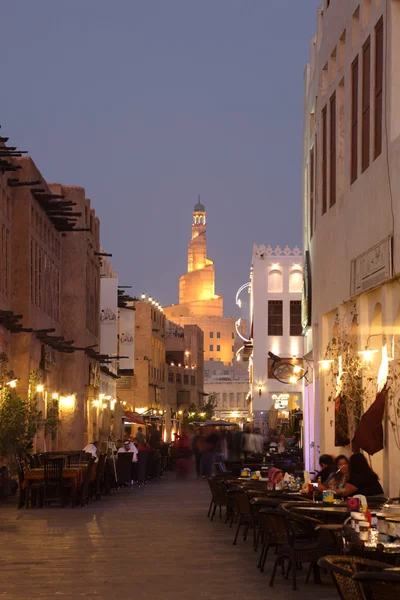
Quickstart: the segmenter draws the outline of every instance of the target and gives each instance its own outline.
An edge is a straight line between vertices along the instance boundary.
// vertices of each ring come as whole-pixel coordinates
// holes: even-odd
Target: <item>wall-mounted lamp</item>
[[[11,388],[14,388],[18,385],[17,384],[18,379],[14,379],[10,381],[5,384]]]
[[[364,350],[362,350],[358,351],[358,354],[362,355],[364,361],[368,361],[368,362],[372,360],[375,353],[379,353],[377,349],[372,349],[367,346],[366,346]]]
[[[262,392],[263,384],[261,383],[258,384],[258,388],[259,396],[263,395],[262,394]]]
[[[75,403],[75,398],[74,394],[69,396],[61,396],[60,399],[60,408],[71,409],[74,407]]]
[[[44,386],[43,384],[39,384],[36,386],[36,390],[38,393],[42,393],[44,390]]]
[[[327,371],[329,370],[334,361],[333,359],[324,359],[317,362],[321,365],[322,370]]]

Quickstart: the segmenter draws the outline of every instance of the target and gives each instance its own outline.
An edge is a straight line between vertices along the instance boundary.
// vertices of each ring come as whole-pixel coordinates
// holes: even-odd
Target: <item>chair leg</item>
[[[288,580],[291,569],[293,565],[292,566],[292,562],[289,558],[288,563],[288,565],[285,573],[284,562],[283,562],[282,566],[282,573],[284,577],[284,579]]]
[[[211,521],[213,521],[214,517],[216,512],[217,506],[215,503],[214,506],[213,511],[211,517]]]
[[[310,565],[313,571],[313,578],[314,584],[320,584],[322,583],[321,578],[320,569],[317,563],[315,562]]]
[[[273,569],[271,576],[270,583],[269,582],[270,587],[273,587],[275,577],[277,568],[278,567],[278,563],[280,559],[279,554],[276,559],[274,564]]]
[[[219,509],[219,514],[221,520],[222,517],[222,507],[220,504]]]
[[[234,508],[232,511],[232,512],[230,524],[230,529],[233,525],[233,523],[235,519],[236,513]]]
[[[233,545],[236,545],[238,536],[239,534],[240,529],[242,525],[242,523],[240,519],[239,522],[236,533],[233,543]]]
[[[258,543],[259,537],[257,533],[257,530],[255,524],[253,524],[253,539],[254,545],[253,543],[254,551],[257,552],[258,547]]]
[[[293,555],[292,562],[292,587],[293,591],[295,591],[297,590],[296,571],[296,561]]]
[[[305,582],[307,583],[305,584],[308,584],[311,573],[312,567],[312,563],[310,563],[307,574]]]
[[[245,527],[244,531],[243,540],[245,541],[247,540],[247,536],[249,528],[249,524],[246,524]]]
[[[229,507],[227,504],[226,510],[225,523],[226,524],[227,524],[229,519],[230,513]]]
[[[209,518],[210,516],[213,504],[213,499],[212,497],[210,504],[207,516]]]
[[[261,531],[259,528],[255,541],[255,545],[254,549],[256,553],[257,552],[260,540],[261,535]]]
[[[265,543],[263,551],[263,555],[260,567],[260,571],[263,573],[264,571],[267,558],[269,549],[270,547],[268,539]]]

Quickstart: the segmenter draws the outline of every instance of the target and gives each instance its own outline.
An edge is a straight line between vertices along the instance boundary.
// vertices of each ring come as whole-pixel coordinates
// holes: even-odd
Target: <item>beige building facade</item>
[[[376,377],[388,371],[388,355],[391,359],[389,371],[398,369],[400,330],[400,287],[398,283],[400,236],[400,110],[400,2],[393,0],[333,0],[324,2],[318,10],[316,35],[311,41],[310,61],[305,70],[304,133],[304,207],[305,293],[303,323],[305,330],[305,352],[314,365],[314,376],[305,387],[305,444],[307,467],[316,467],[319,453],[350,452],[350,447],[339,447],[335,433],[335,405],[330,399],[340,393],[344,374],[332,385],[332,368],[340,369],[342,359],[335,352],[335,340],[345,328],[349,333],[362,363],[360,375],[367,391],[363,395],[364,409],[374,400],[377,389]],[[379,474],[386,494],[399,496],[400,471],[394,468],[400,457],[398,422],[392,427],[390,423],[398,406],[398,396],[390,388],[384,423],[384,450],[372,456],[372,466]],[[373,388],[367,385],[368,378],[373,379]]]
[[[134,374],[123,374],[117,383],[117,395],[126,405],[128,409],[143,413],[152,408],[160,410],[165,409],[166,397],[166,346],[165,342],[166,326],[166,319],[160,308],[155,305],[154,301],[144,299],[131,303],[135,313],[134,346]]]
[[[204,402],[204,365],[203,332],[198,326],[194,325],[179,326],[167,320],[166,341],[167,403],[173,413],[179,416],[192,405],[201,407]]]
[[[91,401],[97,398],[100,384],[99,333],[100,266],[99,261],[99,222],[83,188],[47,183],[31,158],[11,154],[3,164],[0,176],[1,225],[0,278],[0,311],[0,335],[0,347],[7,355],[18,380],[16,389],[19,394],[36,393],[39,408],[45,417],[51,409],[57,411],[59,423],[54,438],[40,434],[35,442],[38,450],[65,449],[81,449],[88,441]],[[3,156],[9,151],[2,140]]]

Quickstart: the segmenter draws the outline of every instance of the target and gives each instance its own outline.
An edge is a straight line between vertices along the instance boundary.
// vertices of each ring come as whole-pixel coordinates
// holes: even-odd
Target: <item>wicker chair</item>
[[[334,548],[334,544],[327,544],[326,539],[319,539],[318,535],[315,531],[315,523],[321,524],[316,520],[295,515],[289,515],[278,512],[268,511],[266,514],[268,529],[277,541],[278,547],[277,555],[273,569],[269,586],[273,586],[276,572],[278,565],[285,559],[290,560],[286,574],[287,579],[292,569],[292,586],[293,590],[297,590],[296,571],[297,563],[309,563],[310,567],[307,575],[306,582],[308,582],[312,569],[314,576],[314,583],[320,583],[320,576],[318,566],[318,560],[331,552]]]
[[[387,568],[387,564],[358,557],[342,556],[327,556],[322,558],[318,562],[319,566],[330,572],[339,595],[342,600],[366,600],[361,585],[352,576],[358,573],[365,571],[369,571],[380,572]]]
[[[353,580],[362,585],[365,596],[367,600],[393,600],[399,597],[400,589],[400,573],[388,570],[384,572],[365,572],[357,573],[353,576]]]
[[[246,492],[238,491],[235,496],[235,511],[238,516],[238,524],[235,536],[233,541],[233,545],[236,545],[239,533],[241,528],[244,527],[243,540],[246,542],[248,531],[251,527],[253,530],[254,546],[256,545],[257,537],[256,531],[257,523],[253,514],[250,502],[250,498],[247,496]]]
[[[230,503],[230,500],[227,493],[227,489],[222,481],[214,477],[210,477],[208,481],[212,497],[207,517],[211,517],[211,521],[213,521],[217,508],[219,508],[219,514],[221,519],[222,515],[222,508],[225,508],[227,512],[226,517],[226,522],[228,517],[228,507]]]
[[[257,548],[260,540],[262,543],[259,559],[257,566],[261,572],[264,572],[265,565],[269,550],[271,548],[277,549],[279,541],[275,534],[275,529],[270,527],[270,523],[268,515],[276,513],[276,508],[272,502],[268,509],[264,498],[262,498],[263,502],[258,514],[259,528],[256,545]],[[252,503],[258,500],[256,499],[252,499]]]

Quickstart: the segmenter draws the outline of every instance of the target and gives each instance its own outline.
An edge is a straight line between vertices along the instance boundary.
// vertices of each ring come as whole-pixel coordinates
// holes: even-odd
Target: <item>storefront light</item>
[[[100,406],[99,405],[99,400],[94,400],[93,402],[93,406],[96,407]]]

